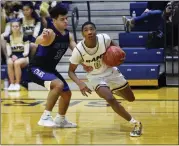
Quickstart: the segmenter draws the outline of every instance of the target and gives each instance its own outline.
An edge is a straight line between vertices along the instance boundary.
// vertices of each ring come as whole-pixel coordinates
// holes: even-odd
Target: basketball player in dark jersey
[[[72,49],[74,48],[76,44],[73,39],[72,36],[67,29],[67,14],[68,10],[59,4],[50,9],[49,13],[53,21],[52,29],[44,29],[41,35],[36,38],[36,44],[39,44],[36,52],[33,58],[30,63],[29,68],[29,76],[32,81],[47,88],[49,92],[45,109],[38,123],[38,124],[42,126],[54,127],[76,127],[76,124],[68,121],[65,117],[66,112],[68,108],[71,97],[71,92],[68,85],[64,79],[56,70],[56,66],[69,47]],[[58,113],[53,121],[51,112],[59,97],[61,96],[59,100],[59,106]]]

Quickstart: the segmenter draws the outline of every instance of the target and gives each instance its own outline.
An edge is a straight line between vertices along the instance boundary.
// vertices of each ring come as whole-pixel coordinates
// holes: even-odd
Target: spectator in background
[[[10,81],[10,85],[8,89],[10,91],[19,91],[20,89],[21,74],[21,69],[27,66],[29,62],[28,56],[29,52],[29,42],[28,40],[21,31],[21,26],[20,22],[16,21],[12,21],[14,22],[11,22],[11,31],[12,31],[10,35],[4,38],[7,42],[6,46],[8,58],[7,62],[8,66],[8,74]]]
[[[40,19],[38,15],[34,9],[33,3],[31,2],[25,2],[21,3],[23,4],[22,10],[23,9],[24,18],[21,18],[20,21],[22,24],[24,34],[28,36],[29,41],[34,42],[35,42],[36,37],[38,36],[41,28],[41,23]]]
[[[161,18],[162,21],[162,14],[168,2],[166,1],[148,1],[148,4],[146,9],[142,14],[141,16],[138,16],[134,18],[129,19],[125,16],[123,16],[123,20],[125,28],[126,28],[127,32],[129,32],[132,30],[130,29],[136,26],[134,25],[141,25],[139,24],[143,23],[144,20],[147,20],[151,18],[152,17],[157,17]],[[160,26],[161,28],[162,30],[162,26]]]
[[[41,24],[40,19],[38,15],[34,9],[33,3],[31,2],[24,1],[20,3],[22,3],[22,13],[24,13],[20,16],[22,17],[17,17],[17,12],[16,12],[12,10],[11,10],[14,15],[14,17],[11,17],[11,19],[9,21],[14,18],[19,18],[20,23],[21,22],[23,30],[23,33],[28,36],[29,41],[34,42],[36,38],[39,34],[41,26]],[[9,35],[10,33],[10,27],[9,22],[7,22],[5,31],[3,35],[4,37]]]
[[[166,48],[171,48],[172,42],[172,38],[173,40],[173,46],[174,46],[173,50],[175,54],[177,54],[179,50],[178,45],[178,31],[179,27],[178,29],[179,20],[178,22],[179,16],[179,1],[173,1],[168,3],[165,10],[163,14],[163,17],[166,21],[166,35],[167,45],[168,47]],[[171,54],[171,49],[166,51],[168,52],[167,53]],[[172,26],[173,28],[173,34],[172,31]],[[172,8],[173,6],[173,10]],[[172,16],[173,14],[173,18]],[[173,26],[172,24],[173,22]]]
[[[2,38],[4,38],[2,34],[1,36],[1,61],[0,59],[1,63],[2,64],[6,64],[6,59],[7,61],[6,57],[7,59],[6,45],[6,43],[4,39]],[[3,5],[1,5],[1,33],[4,33],[5,29],[6,22],[6,18],[5,9],[4,10]]]

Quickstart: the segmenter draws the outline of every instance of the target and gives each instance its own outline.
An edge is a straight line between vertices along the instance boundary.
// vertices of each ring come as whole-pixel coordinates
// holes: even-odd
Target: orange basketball
[[[110,46],[107,50],[103,56],[103,60],[106,65],[113,67],[113,66],[117,66],[121,64],[121,59],[125,58],[125,54],[126,55],[124,51],[119,47],[115,46]]]

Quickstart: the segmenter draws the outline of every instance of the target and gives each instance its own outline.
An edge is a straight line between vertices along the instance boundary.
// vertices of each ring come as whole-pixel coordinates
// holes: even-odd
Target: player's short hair
[[[86,25],[92,25],[96,30],[96,27],[94,23],[89,21],[85,22],[82,26],[82,32],[84,28]]]
[[[61,3],[58,3],[53,7],[50,8],[49,13],[51,17],[52,18],[57,19],[59,15],[66,15],[68,12],[68,10],[65,6],[65,5],[60,2]]]

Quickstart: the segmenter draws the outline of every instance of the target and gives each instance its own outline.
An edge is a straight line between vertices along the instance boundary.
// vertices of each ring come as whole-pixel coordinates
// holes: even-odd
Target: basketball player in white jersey
[[[120,72],[116,67],[110,67],[105,64],[102,60],[102,57],[108,47],[116,45],[110,38],[107,34],[97,34],[96,36],[96,29],[95,25],[91,22],[85,22],[82,26],[82,34],[84,38],[81,42],[79,42],[75,48],[72,53],[72,56],[70,57],[69,76],[79,87],[81,91],[84,96],[87,96],[87,92],[91,94],[91,91],[84,82],[83,82],[76,76],[75,71],[78,65],[82,63],[93,68],[89,73],[88,71],[87,77],[88,81],[92,84],[92,86],[96,92],[100,97],[105,99],[116,113],[122,117],[130,123],[134,125],[134,129],[130,132],[130,136],[140,136],[142,132],[142,126],[141,122],[135,119],[125,110],[123,106],[119,104],[113,95],[114,94],[121,96],[130,102],[134,101],[135,99],[134,95],[128,83]],[[122,62],[125,58],[124,57],[121,61],[122,64]]]

